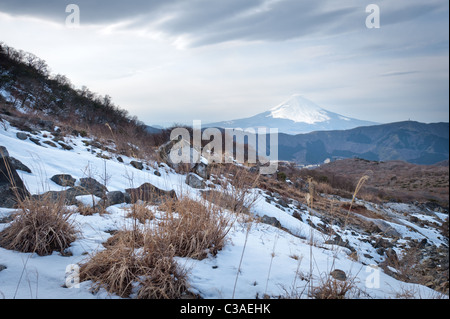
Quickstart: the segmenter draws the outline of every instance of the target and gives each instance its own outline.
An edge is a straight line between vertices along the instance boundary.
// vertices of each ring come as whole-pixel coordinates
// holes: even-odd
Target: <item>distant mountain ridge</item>
[[[344,130],[362,126],[367,126],[380,124],[374,122],[355,119],[325,110],[303,96],[297,94],[292,96],[284,102],[269,110],[251,117],[229,121],[223,121],[204,125],[209,127],[232,128],[255,128],[259,127],[278,128],[280,133],[293,134],[309,133],[314,131],[329,130]]]
[[[293,135],[279,134],[279,159],[293,161],[302,164],[319,164],[328,159],[351,158],[356,157],[369,160],[378,161],[400,160],[416,164],[432,165],[449,159],[449,123],[434,123],[428,124],[411,121],[406,121],[379,125],[362,127],[349,130],[327,131],[319,131],[306,134]]]

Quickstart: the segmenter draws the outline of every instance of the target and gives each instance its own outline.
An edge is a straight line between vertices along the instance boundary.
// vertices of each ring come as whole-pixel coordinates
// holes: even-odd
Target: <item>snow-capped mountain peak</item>
[[[291,120],[297,123],[302,123],[313,124],[323,122],[330,120],[330,118],[327,114],[327,111],[321,108],[317,105],[303,96],[297,94],[290,97],[289,99],[273,108],[270,111],[269,117],[280,119],[286,119]]]
[[[302,95],[295,94],[280,104],[266,111],[247,118],[236,119],[231,121],[226,121],[207,124],[208,127],[234,128],[265,127],[277,128],[279,132],[289,134],[296,134],[307,133],[315,131],[345,130],[363,126],[369,126],[379,124],[369,121],[360,120],[329,111],[319,106]]]

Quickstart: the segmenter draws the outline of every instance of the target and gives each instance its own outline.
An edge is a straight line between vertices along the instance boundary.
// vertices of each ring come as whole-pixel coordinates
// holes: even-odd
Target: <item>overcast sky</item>
[[[46,60],[53,74],[65,74],[78,89],[83,85],[102,95],[110,95],[115,103],[148,124],[201,121],[206,123],[252,116],[272,108],[293,94],[302,94],[325,109],[347,116],[384,123],[411,119],[423,122],[449,121],[449,2],[445,0],[339,0],[152,0],[114,1],[69,0],[65,1],[0,0],[0,40],[15,48],[31,52]],[[80,7],[80,26],[74,29],[66,25],[66,7],[71,2]],[[366,7],[375,3],[380,9],[380,28],[366,28]]]

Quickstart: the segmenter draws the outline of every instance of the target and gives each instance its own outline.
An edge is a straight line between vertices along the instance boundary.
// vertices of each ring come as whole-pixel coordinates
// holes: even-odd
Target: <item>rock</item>
[[[76,181],[77,180],[70,175],[66,174],[58,174],[51,177],[51,179],[52,181],[61,186],[74,186]]]
[[[189,169],[193,169],[195,165],[200,159],[200,153],[195,149],[191,146],[189,142],[183,139],[178,140],[172,140],[161,145],[158,150],[158,153],[162,161],[172,168],[177,170],[184,164],[189,164]],[[181,156],[186,155],[185,158]]]
[[[157,187],[153,185],[148,183],[143,183],[140,187],[127,189],[125,191],[128,195],[132,204],[140,200],[154,204],[159,204],[166,200],[171,199],[178,199],[174,190],[166,191],[162,190]]]
[[[75,186],[63,191],[49,191],[39,195],[33,195],[32,198],[39,199],[49,199],[55,201],[64,201],[65,206],[66,205],[76,205],[79,203],[76,199],[77,196],[87,195],[91,195],[90,194],[86,189],[79,186]]]
[[[60,141],[57,143],[65,150],[73,150],[73,147],[64,143]]]
[[[401,234],[397,231],[388,223],[380,219],[374,219],[376,220],[372,220],[372,223],[380,229],[386,236],[393,237],[402,238]]]
[[[330,274],[334,279],[342,281],[346,281],[347,278],[345,272],[339,269],[334,269]]]
[[[5,157],[9,157],[9,153],[6,148],[7,147],[1,146],[0,147],[0,159],[1,159]]]
[[[25,140],[29,137],[28,136],[26,133],[22,132],[17,132],[16,135],[17,138],[21,140]]]
[[[25,165],[20,161],[12,157],[9,157],[11,164],[16,170],[19,170],[27,172],[27,173],[31,173],[31,170]]]
[[[37,138],[31,137],[29,138],[34,144],[35,142],[35,144],[40,146],[41,144],[40,145],[40,140]]]
[[[43,142],[43,143],[55,148],[57,148],[57,145],[51,141],[47,141],[49,140]]]
[[[261,218],[261,222],[267,224],[271,225],[275,227],[280,228],[281,226],[281,224],[278,219],[274,217],[270,217],[266,215],[265,215]]]
[[[200,189],[202,189],[206,187],[206,185],[204,181],[201,177],[194,173],[188,173],[186,179],[186,184],[193,188]]]
[[[155,175],[160,177],[161,175],[161,173],[159,171],[155,170],[154,172],[154,176]]]
[[[357,250],[349,244],[348,240],[344,241],[340,236],[336,234],[333,239],[325,241],[325,244],[335,245],[343,247],[348,249],[352,252],[354,252]]]
[[[0,145],[0,207],[13,208],[17,204],[18,200],[23,200],[30,195],[23,182],[10,160],[9,154],[6,148]]]
[[[207,163],[203,161],[200,162],[195,164],[191,171],[204,179],[208,180],[210,177],[210,169]]]
[[[282,206],[282,207],[289,208],[289,206],[287,202],[282,198],[281,198],[279,199],[278,200],[278,204]]]
[[[142,162],[135,161],[131,161],[130,164],[135,168],[139,170],[143,170],[144,167]]]
[[[0,272],[6,269],[8,268],[4,265],[0,264]]]
[[[122,203],[127,203],[131,202],[131,198],[130,198],[129,194],[121,192],[122,191],[111,191],[113,192],[109,192],[106,194],[106,198],[107,206],[109,206],[114,205]]]
[[[108,190],[105,186],[94,179],[92,178],[81,178],[80,181],[80,187],[88,192],[88,194],[92,194],[98,197],[103,198]]]
[[[394,245],[389,241],[383,238],[377,238],[374,244],[373,245],[374,248],[392,248]]]

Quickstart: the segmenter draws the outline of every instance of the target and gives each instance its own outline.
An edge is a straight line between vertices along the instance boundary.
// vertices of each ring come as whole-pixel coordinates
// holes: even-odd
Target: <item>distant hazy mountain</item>
[[[321,131],[304,134],[295,135],[279,134],[278,147],[280,160],[291,160],[303,164],[317,164],[322,163],[327,159],[351,158],[355,157],[377,161],[401,160],[417,164],[434,164],[449,159],[449,123],[436,123],[428,124],[411,121],[400,122],[364,127],[359,127],[351,130],[331,131]]]
[[[364,121],[348,117],[325,110],[301,95],[293,95],[286,101],[267,111],[248,118],[239,119],[208,124],[204,126],[210,127],[233,128],[255,128],[259,127],[278,128],[280,133],[295,134],[326,130],[344,130],[362,126],[375,125],[379,123]]]

